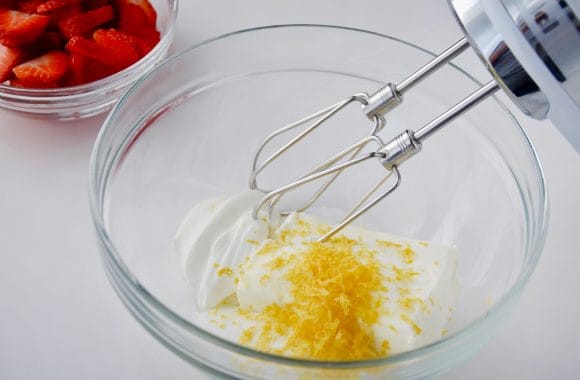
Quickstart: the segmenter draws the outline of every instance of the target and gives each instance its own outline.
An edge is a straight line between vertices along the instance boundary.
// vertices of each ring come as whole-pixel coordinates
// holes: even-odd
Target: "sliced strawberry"
[[[76,54],[68,54],[68,70],[66,75],[65,80],[66,85],[71,86],[82,84],[87,82],[85,72],[85,68],[87,63],[87,59],[83,56]]]
[[[147,33],[152,30],[156,30],[155,26],[148,17],[142,8],[134,4],[128,3],[124,3],[119,7],[118,16],[118,28],[123,31],[138,36]]]
[[[65,37],[69,39],[75,36],[79,36],[90,32],[99,26],[111,21],[115,15],[112,6],[108,5],[61,20],[58,24],[61,32]]]
[[[148,0],[119,0],[120,2],[128,4],[132,4],[137,6],[142,9],[145,14],[149,20],[151,24],[151,25],[156,26],[157,14],[154,8]]]
[[[69,40],[65,47],[65,49],[71,53],[80,55],[86,58],[94,59],[103,63],[107,63],[109,59],[108,55],[109,51],[99,45],[94,41],[81,36],[75,36]]]
[[[17,5],[16,9],[20,11],[33,14],[34,13],[36,13],[37,7],[47,0],[19,0],[17,4]]]
[[[4,46],[0,44],[0,84],[6,80],[10,77],[12,73],[12,69],[18,64],[19,64],[23,56],[23,51],[19,48],[13,48]]]
[[[10,10],[0,9],[0,43],[12,47],[22,46],[22,45],[33,42],[41,36],[49,22],[50,18],[47,16],[26,13],[15,10]]]
[[[143,9],[131,3],[123,2],[119,9],[119,22],[118,20],[119,29],[138,38],[140,55],[145,55],[160,41],[160,34],[155,26],[147,16]]]
[[[110,76],[136,62],[149,52],[160,41],[160,34],[156,27],[157,13],[149,0],[0,0],[0,83],[9,84],[16,87],[41,88],[79,85]]]
[[[103,63],[72,52],[69,56],[69,70],[65,79],[65,84],[70,86],[83,84],[101,79],[116,73],[116,69]]]
[[[51,51],[41,56],[18,65],[12,69],[12,70],[15,75],[23,84],[35,87],[50,87],[58,82],[65,74],[67,70],[67,62],[68,58],[65,53],[58,51]]]
[[[113,29],[98,29],[93,34],[93,40],[99,45],[113,52],[114,54],[120,62],[124,62],[123,66],[126,67],[138,61],[141,56],[139,53],[139,44],[136,38],[120,31]]]
[[[49,14],[50,20],[49,27],[53,26],[55,30],[58,30],[58,24],[62,21],[71,17],[79,15],[83,12],[83,8],[81,4],[71,4],[64,7],[58,9],[54,11]]]
[[[141,55],[144,56],[151,50],[155,47],[160,40],[160,33],[156,30],[152,30],[146,33],[142,33],[138,39],[140,51]]]
[[[130,64],[126,56],[118,54],[113,50],[100,45],[93,40],[79,36],[75,36],[69,40],[65,47],[65,49],[71,53],[78,54],[116,69],[118,71],[126,67]]]
[[[114,74],[119,71],[119,70],[111,66],[107,65],[95,60],[88,59],[86,63],[85,70],[85,74],[87,82],[95,81],[109,76]]]
[[[59,86],[58,82],[35,83],[33,82],[25,82],[15,77],[11,79],[10,78],[9,85],[13,87],[28,88],[58,88]]]
[[[83,0],[49,0],[37,6],[36,13],[44,14],[49,13],[67,6],[73,4],[80,4]]]

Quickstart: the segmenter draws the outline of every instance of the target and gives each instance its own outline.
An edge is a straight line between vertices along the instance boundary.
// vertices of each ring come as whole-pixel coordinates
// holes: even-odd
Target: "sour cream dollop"
[[[183,273],[187,282],[196,293],[197,306],[200,310],[213,308],[234,294],[236,290],[236,275],[241,264],[248,260],[256,248],[258,244],[268,238],[271,223],[268,213],[262,212],[256,220],[252,216],[253,209],[263,194],[257,191],[246,191],[234,195],[222,196],[204,201],[194,206],[190,211],[179,228],[175,238],[175,246]]]

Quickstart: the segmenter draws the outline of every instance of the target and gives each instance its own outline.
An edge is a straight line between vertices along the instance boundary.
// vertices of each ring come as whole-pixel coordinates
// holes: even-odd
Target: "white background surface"
[[[87,174],[89,155],[103,117],[72,123],[45,122],[0,110],[0,281],[0,379],[200,379],[200,373],[160,345],[131,317],[109,285],[101,265],[90,218],[87,196]],[[524,124],[541,157],[550,192],[551,222],[544,254],[517,308],[491,343],[464,365],[443,376],[448,379],[483,378],[580,379],[580,301],[580,251],[580,158],[549,123],[540,123],[527,120]],[[258,0],[182,0],[174,51],[224,32],[260,25],[283,23],[316,23],[346,25],[394,35],[439,52],[461,36],[444,0],[387,1],[383,0],[290,0],[286,1]],[[457,61],[486,78],[486,72],[472,54],[466,54]]]

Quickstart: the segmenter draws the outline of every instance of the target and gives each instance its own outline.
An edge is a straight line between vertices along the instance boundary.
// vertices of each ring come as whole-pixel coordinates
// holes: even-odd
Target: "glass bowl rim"
[[[8,97],[4,100],[32,100],[37,101],[41,100],[52,101],[58,100],[69,101],[76,98],[82,98],[94,93],[108,90],[132,81],[135,73],[138,73],[148,69],[152,63],[154,65],[158,62],[163,62],[158,52],[166,49],[168,44],[170,44],[175,34],[177,19],[179,0],[165,0],[169,5],[167,26],[161,35],[159,41],[152,50],[132,65],[120,71],[101,79],[87,83],[79,85],[54,88],[23,88],[6,85],[0,83],[0,97]]]
[[[90,161],[89,198],[92,217],[105,260],[114,266],[114,270],[122,275],[122,279],[130,286],[132,291],[144,300],[163,316],[186,331],[227,350],[255,359],[265,360],[274,364],[321,369],[352,369],[391,365],[420,358],[463,341],[475,334],[504,309],[518,296],[530,277],[542,253],[546,237],[549,215],[548,195],[543,170],[536,151],[519,122],[502,101],[493,95],[493,99],[512,121],[522,137],[531,155],[531,163],[536,168],[540,198],[540,212],[537,216],[536,238],[528,257],[527,263],[509,290],[491,306],[486,313],[470,322],[460,330],[427,345],[408,351],[382,358],[351,361],[325,361],[302,359],[281,356],[255,350],[212,334],[196,326],[172,311],[148,291],[137,279],[126,266],[107,233],[101,209],[102,189],[106,188],[106,183],[100,183],[100,174],[97,170],[97,164],[100,153],[100,148],[108,131],[113,128],[111,123],[127,98],[133,94],[151,75],[192,51],[216,41],[243,34],[260,31],[307,28],[335,30],[360,33],[393,41],[414,48],[435,58],[436,54],[422,47],[393,36],[358,28],[326,24],[297,23],[295,24],[282,24],[266,25],[234,31],[210,38],[193,45],[166,59],[131,86],[123,95],[106,118],[95,142]],[[156,331],[152,331],[150,327],[145,326],[148,331],[179,356],[213,371],[214,369],[186,355],[171,344]],[[464,70],[453,63],[449,65],[480,86],[484,84]],[[109,179],[110,170],[105,170],[105,181]],[[116,157],[110,164],[117,162]]]

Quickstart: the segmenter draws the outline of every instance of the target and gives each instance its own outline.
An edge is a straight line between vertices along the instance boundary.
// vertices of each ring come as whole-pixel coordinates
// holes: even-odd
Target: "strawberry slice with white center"
[[[79,36],[92,31],[97,27],[114,19],[115,15],[113,7],[110,5],[106,5],[106,6],[82,13],[60,21],[58,24],[61,32],[67,39],[69,39],[75,36]]]
[[[19,63],[22,58],[23,54],[21,49],[8,47],[0,44],[0,83],[6,81],[10,76],[14,67]]]
[[[121,63],[123,61],[122,67],[128,66],[138,61],[140,57],[139,50],[139,43],[137,38],[122,32],[115,29],[110,29],[106,30],[102,29],[98,29],[93,34],[93,40],[99,45],[111,51]]]
[[[67,63],[68,59],[67,54],[60,51],[51,51],[41,56],[18,65],[12,69],[12,70],[15,75],[23,84],[38,87],[50,87],[57,83],[65,74],[67,70]]]
[[[13,47],[17,47],[34,41],[41,36],[49,22],[50,17],[36,14],[30,14],[14,10],[0,9],[0,43],[6,46]]]

